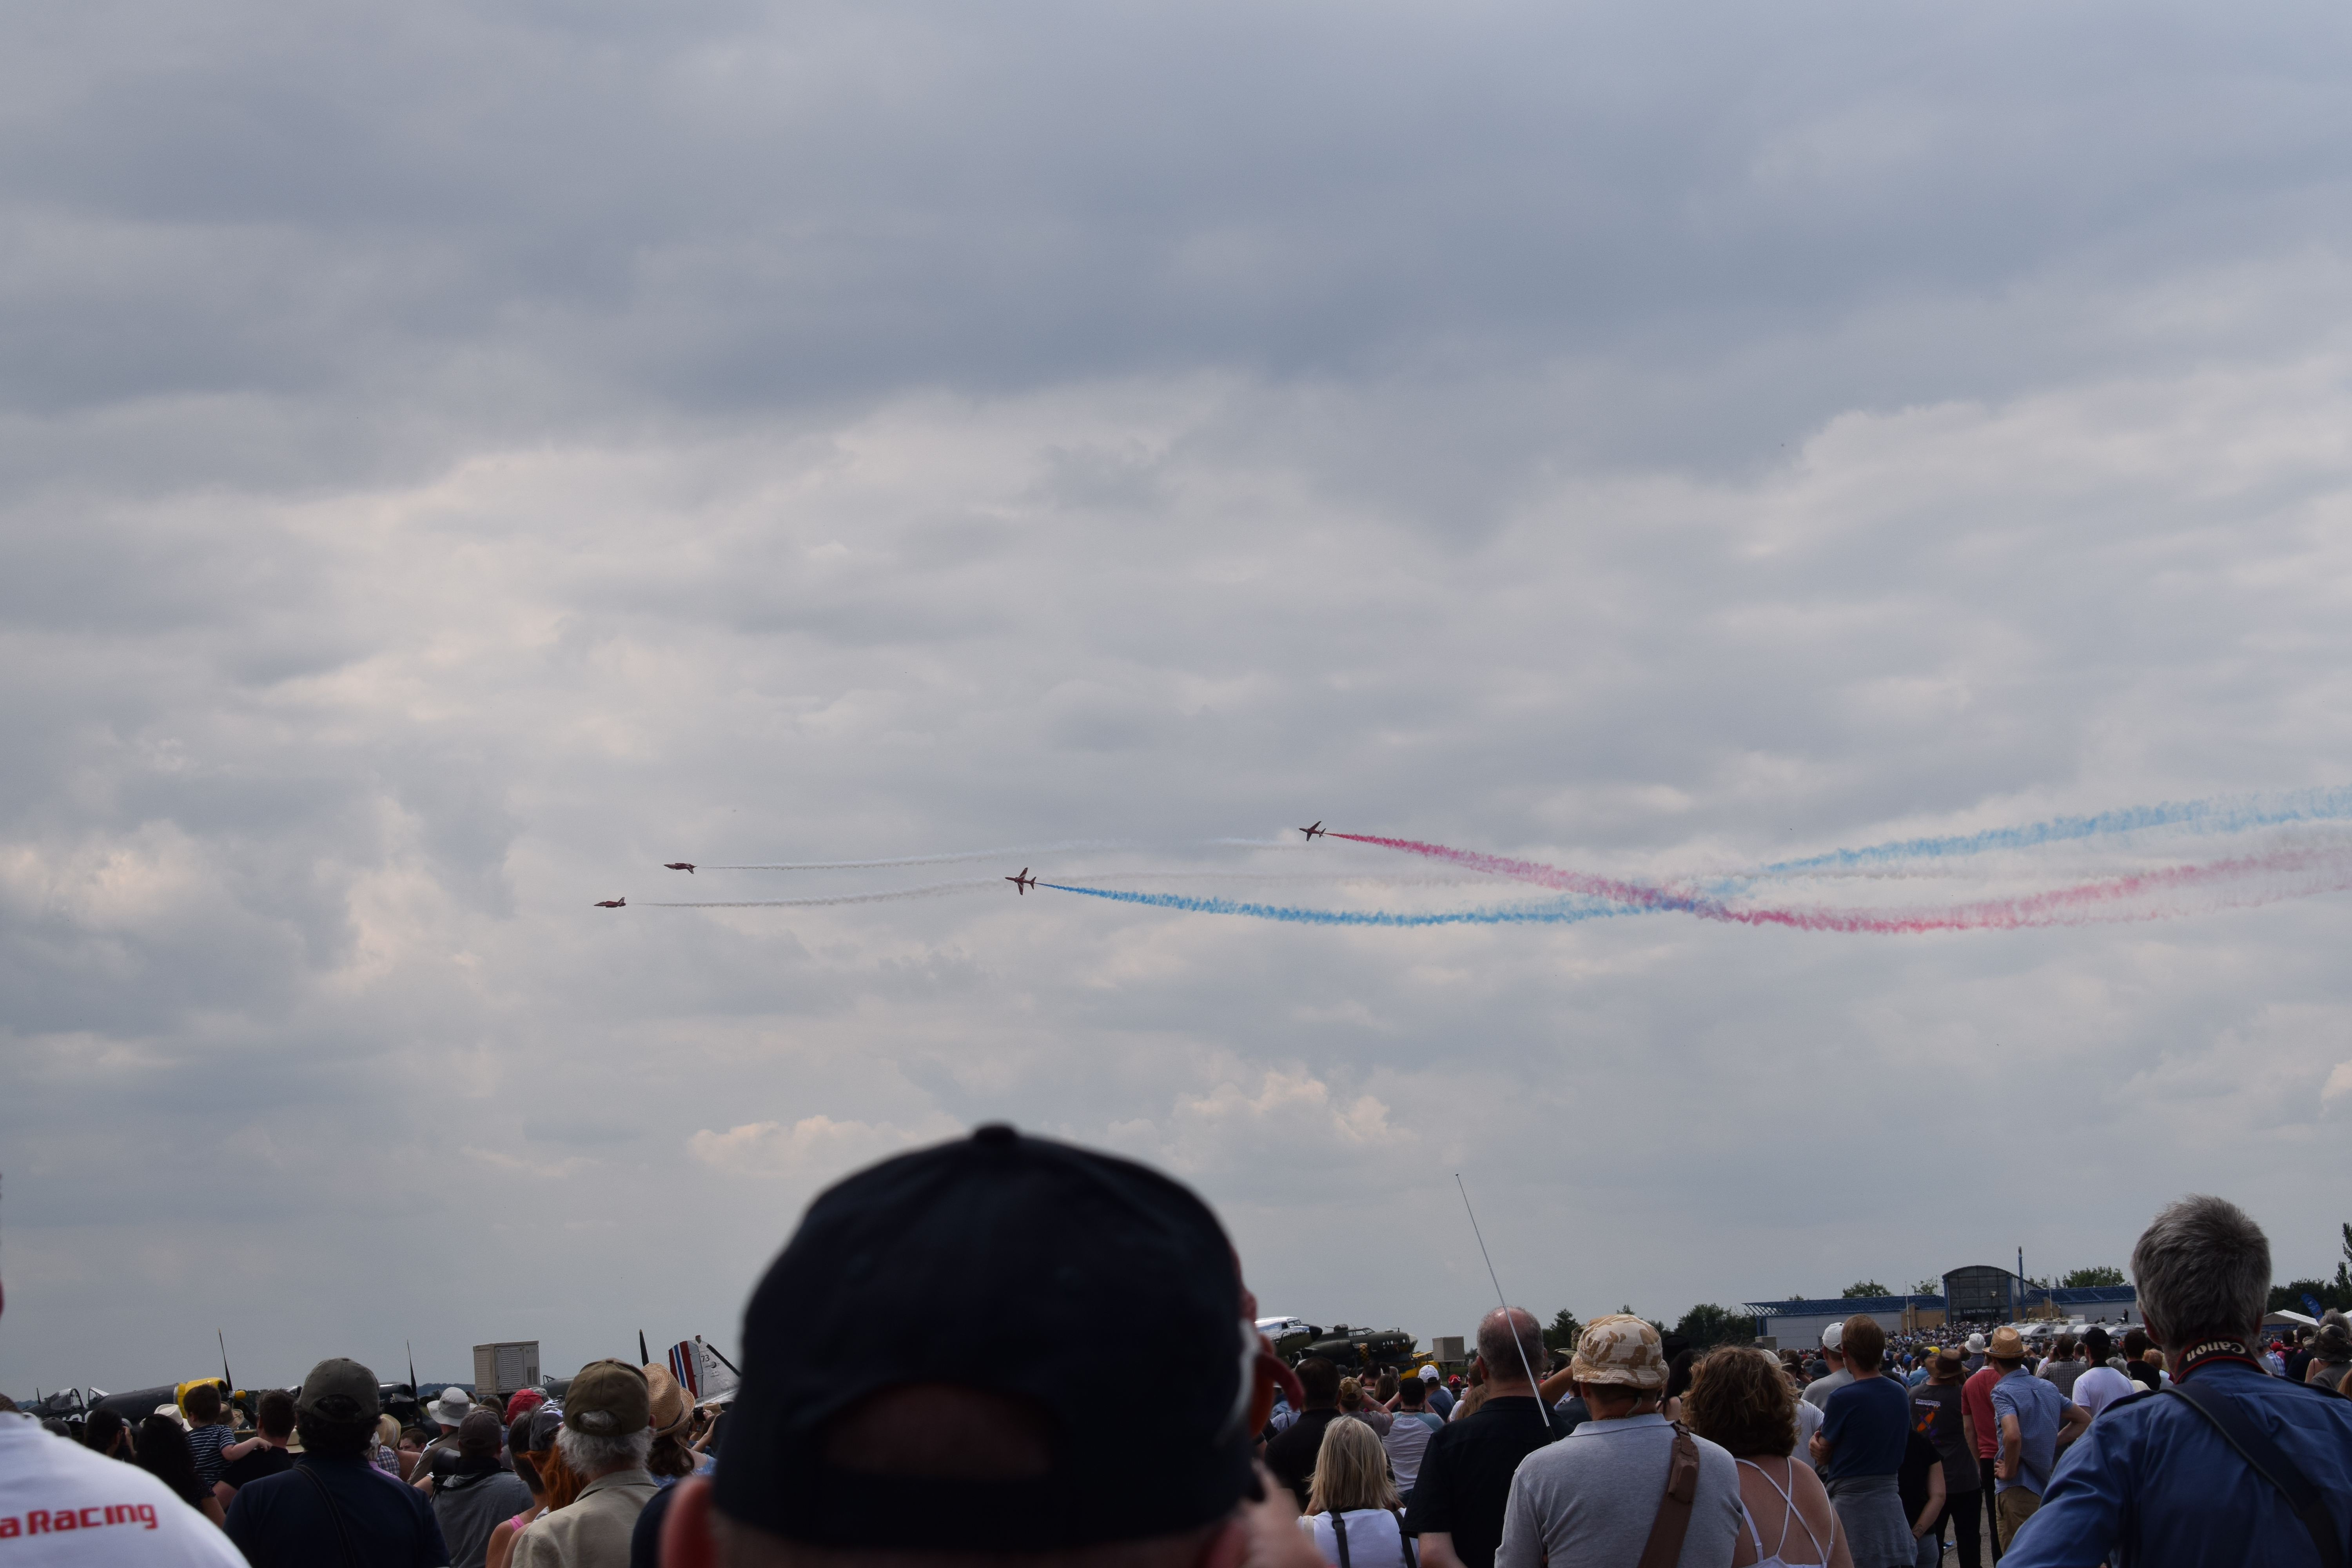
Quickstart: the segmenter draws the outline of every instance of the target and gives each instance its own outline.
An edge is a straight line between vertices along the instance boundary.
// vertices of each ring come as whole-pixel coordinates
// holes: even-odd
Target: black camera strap
[[[357,1559],[345,1517],[328,1486],[310,1466],[298,1462],[295,1467],[317,1491],[333,1521],[346,1563],[357,1568]]]

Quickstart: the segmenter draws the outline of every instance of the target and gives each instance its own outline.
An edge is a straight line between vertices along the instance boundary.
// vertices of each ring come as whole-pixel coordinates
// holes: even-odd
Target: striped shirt
[[[188,1441],[194,1458],[196,1476],[207,1489],[220,1480],[224,1466],[220,1450],[236,1441],[231,1426],[218,1423],[192,1427],[188,1434]]]

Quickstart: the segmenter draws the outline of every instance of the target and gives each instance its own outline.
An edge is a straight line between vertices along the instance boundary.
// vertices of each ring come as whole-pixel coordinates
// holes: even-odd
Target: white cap
[[[1424,1363],[1420,1369],[1418,1376],[1424,1382],[1438,1382],[1442,1374],[1433,1364]]]
[[[1822,1331],[1821,1337],[1821,1345],[1824,1350],[1838,1351],[1842,1346],[1843,1322],[1830,1324]]]
[[[1970,1353],[1983,1353],[1987,1348],[1987,1342],[1984,1335],[1979,1331],[1969,1334],[1966,1342],[1966,1347]]]

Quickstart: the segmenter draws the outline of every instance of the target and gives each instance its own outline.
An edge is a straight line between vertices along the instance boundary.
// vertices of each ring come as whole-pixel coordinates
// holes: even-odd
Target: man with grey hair
[[[607,1358],[588,1364],[572,1380],[564,1396],[562,1424],[554,1440],[564,1465],[584,1483],[573,1502],[533,1521],[516,1537],[511,1568],[628,1568],[636,1518],[658,1489],[646,1465],[653,1441],[650,1391],[644,1372],[625,1362]]]
[[[1406,1517],[1406,1531],[1419,1536],[1421,1568],[1493,1568],[1516,1471],[1526,1456],[1567,1436],[1574,1424],[1540,1397],[1532,1373],[1545,1363],[1540,1325],[1533,1314],[1521,1308],[1497,1308],[1480,1321],[1476,1333],[1478,1368],[1488,1394],[1475,1414],[1450,1422],[1432,1437],[1423,1456]]]
[[[2246,1213],[2218,1196],[2191,1195],[2163,1209],[2136,1245],[2130,1263],[2147,1331],[2163,1346],[2174,1384],[2110,1404],[2058,1464],[2041,1508],[2018,1530],[2009,1568],[2083,1568],[2104,1562],[2147,1565],[2231,1563],[2342,1564],[2352,1555],[2352,1401],[2267,1375],[2256,1359],[2256,1343],[2272,1278],[2267,1237]]]

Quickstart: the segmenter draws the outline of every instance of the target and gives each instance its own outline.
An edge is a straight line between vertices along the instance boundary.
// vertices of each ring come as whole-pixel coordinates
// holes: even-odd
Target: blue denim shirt
[[[2065,1401],[2053,1385],[2036,1377],[2026,1364],[1996,1381],[1989,1394],[1998,1429],[2005,1415],[2017,1417],[2021,1441],[2017,1472],[2009,1479],[1996,1481],[1997,1493],[2021,1486],[2038,1495],[2046,1492],[2054,1460],[2057,1436]]]
[[[2109,1405],[2060,1458],[2041,1508],[2020,1530],[2002,1568],[2084,1568],[2105,1562],[2124,1568],[2213,1568],[2257,1562],[2286,1568],[2317,1562],[2307,1532],[2273,1487],[2247,1466],[2212,1425],[2179,1397],[2145,1392]],[[2348,1556],[2352,1554],[2352,1401],[2270,1377],[2241,1363],[2208,1363],[2193,1373],[2194,1387],[2236,1400],[2329,1500]]]

